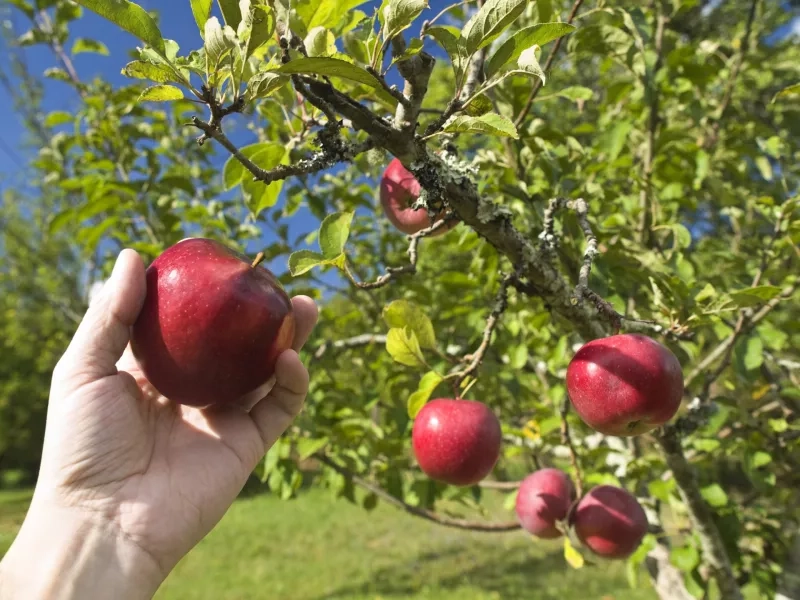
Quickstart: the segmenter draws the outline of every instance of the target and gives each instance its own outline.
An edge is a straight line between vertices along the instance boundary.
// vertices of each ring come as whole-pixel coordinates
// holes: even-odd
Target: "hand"
[[[292,299],[296,320],[295,348],[280,355],[271,391],[261,398],[251,395],[232,408],[203,410],[175,404],[158,394],[138,368],[128,345],[130,328],[139,313],[145,294],[144,264],[133,250],[121,252],[112,274],[97,298],[93,301],[53,374],[41,469],[32,504],[22,529],[0,568],[0,598],[11,569],[7,561],[19,568],[26,552],[36,552],[27,560],[38,561],[53,540],[53,527],[61,528],[66,545],[74,544],[73,535],[96,541],[103,551],[119,558],[113,566],[103,561],[102,569],[121,572],[114,594],[107,588],[95,595],[84,587],[82,598],[129,598],[150,597],[177,562],[219,522],[260,460],[301,410],[308,389],[308,373],[297,355],[317,320],[317,307],[309,297],[299,296]],[[92,549],[81,548],[68,553],[91,555]],[[33,563],[24,576],[36,578]],[[133,576],[134,594],[125,593]]]

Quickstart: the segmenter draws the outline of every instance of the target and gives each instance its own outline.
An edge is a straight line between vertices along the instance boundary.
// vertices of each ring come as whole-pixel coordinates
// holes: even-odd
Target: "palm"
[[[214,527],[237,496],[253,469],[302,407],[309,377],[296,352],[287,351],[277,360],[273,389],[263,398],[256,397],[225,409],[199,409],[178,405],[159,395],[138,367],[128,346],[116,364],[118,373],[80,381],[74,375],[53,388],[43,464],[61,502],[83,514],[99,515],[119,532],[153,557],[165,573]],[[309,298],[299,297],[292,299],[298,326],[293,350],[299,351],[316,322],[316,307]]]

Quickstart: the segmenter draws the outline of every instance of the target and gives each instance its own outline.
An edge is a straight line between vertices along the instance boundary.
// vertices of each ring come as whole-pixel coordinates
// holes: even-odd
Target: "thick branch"
[[[671,469],[681,495],[688,509],[694,532],[700,540],[704,560],[713,571],[720,590],[721,596],[727,600],[744,600],[737,582],[721,536],[708,506],[700,493],[694,474],[691,467],[684,456],[679,437],[670,427],[665,427],[658,437],[667,465]]]
[[[518,129],[531,110],[535,99],[543,85],[541,79],[537,78],[534,81],[533,87],[528,97],[522,110],[515,120],[515,125]],[[548,73],[564,38],[561,37],[556,40],[552,49],[543,67],[543,72]],[[575,0],[566,23],[571,24],[584,0]]]
[[[398,104],[395,119],[395,127],[400,130],[413,135],[416,130],[420,110],[427,91],[429,82],[436,60],[429,54],[424,51],[407,60],[397,63],[397,69],[405,81],[404,93],[400,96],[406,100]],[[400,34],[391,40],[394,57],[398,57],[402,55],[406,48],[405,42]]]
[[[520,526],[518,522],[494,523],[478,522],[448,517],[423,508],[413,506],[393,496],[376,484],[366,480],[324,455],[315,453],[315,458],[341,475],[351,480],[356,484],[379,497],[386,502],[410,514],[444,526],[458,529],[485,532],[506,532],[519,530]]]
[[[646,83],[647,89],[650,99],[647,139],[643,164],[643,183],[640,192],[640,218],[637,232],[640,243],[647,245],[649,238],[649,234],[652,223],[652,176],[654,167],[656,134],[659,122],[659,112],[660,94],[658,89],[657,76],[663,64],[663,38],[667,17],[659,12],[656,22],[656,29],[654,37],[654,43],[656,55],[656,61]]]

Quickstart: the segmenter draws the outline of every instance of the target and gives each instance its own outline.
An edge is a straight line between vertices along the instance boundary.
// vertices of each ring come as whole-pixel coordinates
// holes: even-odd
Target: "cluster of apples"
[[[588,426],[603,434],[628,437],[643,434],[669,421],[680,407],[684,383],[679,361],[669,349],[649,337],[635,334],[621,334],[591,341],[580,348],[569,364],[566,376],[567,392],[575,411]],[[516,514],[522,528],[538,538],[553,539],[571,529],[585,547],[598,556],[611,559],[627,558],[637,549],[647,531],[648,524],[645,512],[634,496],[623,488],[607,485],[596,486],[578,500],[574,485],[567,474],[555,468],[544,468],[530,475],[520,484],[515,506]],[[419,467],[430,478],[455,486],[473,486],[491,473],[501,453],[502,431],[497,417],[486,404],[474,400],[438,398],[428,402],[416,416],[412,429],[412,447]],[[396,228],[406,234],[412,234],[432,225],[426,211],[410,207],[419,196],[420,185],[413,175],[395,158],[386,169],[381,180],[380,197],[384,213]],[[451,227],[444,227],[435,234],[445,233]]]
[[[567,393],[577,413],[590,427],[604,434],[629,437],[647,432],[671,419],[679,408],[683,391],[683,378],[678,359],[665,346],[645,336],[634,334],[621,334],[591,341],[580,348],[569,364],[566,375]],[[596,555],[610,559],[625,559],[637,549],[649,527],[645,512],[635,497],[625,489],[609,485],[596,486],[578,500],[574,485],[566,473],[554,468],[544,468],[525,478],[519,488],[515,507],[517,518],[524,529],[536,537],[550,539],[561,536],[570,528],[584,546]],[[432,479],[458,486],[474,485],[490,474],[500,456],[502,441],[501,426],[495,414],[486,404],[474,400],[439,398],[427,403],[419,412],[412,427],[412,447],[421,470]]]

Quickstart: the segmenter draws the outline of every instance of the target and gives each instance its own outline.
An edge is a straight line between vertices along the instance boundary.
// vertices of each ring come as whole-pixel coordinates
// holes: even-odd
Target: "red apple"
[[[576,411],[583,421],[597,431],[607,435],[624,436],[640,435],[669,421],[680,407],[684,384],[681,366],[675,355],[667,348],[651,338],[637,334],[622,334],[590,341],[579,349],[568,366],[566,377],[567,392]]]
[[[421,230],[433,226],[424,207],[415,211],[411,206],[420,195],[421,186],[413,174],[404,167],[398,158],[391,161],[381,177],[380,186],[380,199],[384,212],[392,224],[399,230],[408,235],[414,234]],[[458,225],[456,220],[451,223],[436,230],[430,237],[441,235]]]
[[[608,485],[602,485],[594,488],[582,498],[571,515],[570,522],[582,544],[598,556],[611,559],[623,559],[628,557],[639,547],[648,527],[648,521],[644,510],[634,496],[624,489]]]
[[[222,405],[231,403],[266,383],[272,377],[277,359],[293,343],[295,324],[291,301],[275,276],[263,266],[253,266],[246,257],[213,240],[190,237],[175,244],[159,255],[146,271],[147,292],[142,310],[132,328],[131,347],[134,355],[148,380],[161,394],[178,403],[195,406]]]
[[[439,398],[429,401],[417,415],[412,428],[412,447],[421,469],[432,479],[458,486],[467,486],[475,484],[487,476],[492,470],[499,457],[501,445],[501,427],[497,418],[488,406],[480,402],[471,400]]]
[[[523,529],[537,537],[547,539],[559,538],[563,534],[556,526],[556,521],[564,521],[567,517],[570,508],[576,497],[576,493],[573,483],[567,474],[560,470],[553,468],[546,468],[537,471],[528,476],[522,481],[517,494],[515,509],[517,517]]]

